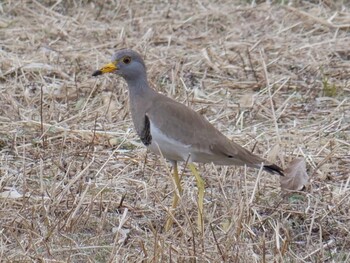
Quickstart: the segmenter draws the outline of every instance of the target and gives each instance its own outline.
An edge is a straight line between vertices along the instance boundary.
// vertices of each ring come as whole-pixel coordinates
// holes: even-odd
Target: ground
[[[86,1],[82,0],[56,1],[5,1],[0,2],[0,207],[0,256],[2,262],[350,262],[349,170],[350,166],[350,4],[346,1],[228,1]],[[174,190],[168,162],[146,151],[134,131],[128,108],[128,94],[125,81],[113,75],[91,77],[92,72],[108,62],[114,51],[125,47],[137,50],[145,58],[150,81],[158,91],[189,106],[202,114],[229,138],[284,168],[295,158],[305,159],[309,180],[304,189],[298,192],[287,192],[281,189],[278,176],[252,169],[201,164],[196,166],[205,181],[204,232],[200,233],[196,228],[197,208],[197,190],[194,178],[184,164],[180,165],[184,191],[175,216],[176,221],[170,231],[164,232],[164,226]]]

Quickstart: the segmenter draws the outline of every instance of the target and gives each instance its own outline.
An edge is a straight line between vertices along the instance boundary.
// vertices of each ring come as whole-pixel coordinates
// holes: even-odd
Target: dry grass
[[[79,1],[13,1],[7,0],[0,2],[0,104],[0,151],[1,169],[0,252],[1,262],[142,262],[333,262],[350,262],[349,170],[350,166],[350,52],[350,7],[346,1],[295,1],[293,5],[260,3],[252,6],[250,1],[192,1],[160,1],[156,5],[143,1]],[[198,169],[206,181],[205,212],[205,230],[202,236],[196,230],[196,189],[194,179],[184,167],[184,192],[176,218],[178,224],[167,234],[162,230],[171,200],[173,186],[169,177],[168,164],[145,150],[134,132],[127,105],[128,101],[125,82],[112,76],[93,78],[90,73],[106,62],[114,50],[128,46],[144,54],[151,82],[162,92],[200,111],[226,135],[257,153],[285,167],[294,157],[306,158],[310,181],[304,192],[286,194],[280,190],[278,178],[265,173],[258,177],[258,170],[199,164]]]

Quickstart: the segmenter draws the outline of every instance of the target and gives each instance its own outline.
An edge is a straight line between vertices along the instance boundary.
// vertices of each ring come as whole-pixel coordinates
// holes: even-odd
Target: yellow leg
[[[173,224],[173,219],[174,215],[173,214],[178,204],[180,197],[182,194],[181,178],[180,177],[178,173],[177,162],[173,162],[173,171],[174,169],[173,175],[175,186],[174,196],[172,205],[170,209],[169,210],[169,214],[165,227],[165,231],[169,231],[171,227]]]
[[[205,184],[204,180],[201,177],[195,167],[191,162],[189,165],[189,167],[192,173],[195,177],[197,182],[198,192],[198,212],[197,225],[200,232],[203,233],[204,231],[204,217],[203,210],[204,202]]]

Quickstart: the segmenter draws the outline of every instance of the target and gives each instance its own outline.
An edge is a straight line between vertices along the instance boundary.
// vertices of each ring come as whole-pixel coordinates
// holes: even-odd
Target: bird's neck
[[[129,104],[132,117],[137,133],[140,135],[144,125],[144,119],[147,112],[149,108],[153,103],[153,99],[156,93],[156,91],[149,87],[148,83],[147,78],[143,78],[136,81],[126,79],[128,85],[129,95],[129,100],[130,104]]]
[[[126,79],[127,85],[128,83],[129,94],[130,98],[133,98],[141,96],[143,97],[148,94],[146,93],[150,93],[153,91],[149,86],[148,82],[147,77],[141,77],[143,78],[133,79]]]

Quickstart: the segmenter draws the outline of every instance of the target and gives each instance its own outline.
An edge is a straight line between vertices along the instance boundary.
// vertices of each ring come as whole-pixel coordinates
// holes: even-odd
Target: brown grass
[[[5,1],[0,2],[0,112],[0,182],[0,252],[1,262],[142,262],[311,262],[350,262],[349,170],[350,166],[350,52],[350,7],[346,1],[295,1],[293,5],[260,3],[254,6],[250,1],[161,1],[151,4],[146,1],[48,1]],[[90,77],[92,72],[107,61],[115,50],[124,47],[133,48],[145,55],[150,80],[159,91],[201,112],[230,138],[283,167],[296,157],[306,158],[310,181],[304,192],[284,194],[280,189],[277,177],[264,173],[258,178],[258,170],[210,165],[197,165],[206,183],[205,210],[205,228],[203,236],[196,231],[196,185],[188,170],[180,167],[184,174],[184,193],[176,216],[177,224],[166,234],[163,229],[174,188],[167,172],[169,164],[147,152],[135,134],[128,110],[128,97],[125,82],[113,75],[97,78]]]

